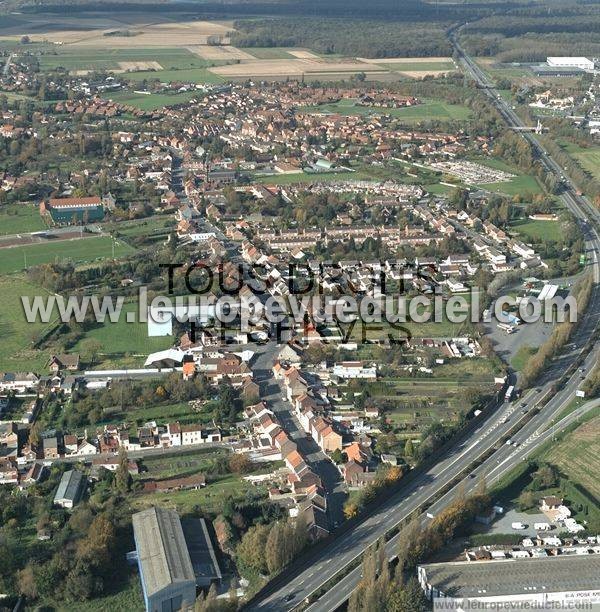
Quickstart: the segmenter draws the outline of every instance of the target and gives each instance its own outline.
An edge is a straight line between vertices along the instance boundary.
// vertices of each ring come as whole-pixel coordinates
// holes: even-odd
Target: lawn
[[[600,417],[596,417],[581,425],[574,431],[568,434],[561,442],[550,447],[544,457],[549,462],[557,466],[562,473],[566,475],[571,482],[579,484],[597,499],[600,500],[600,450]]]
[[[281,174],[267,175],[257,174],[253,177],[255,181],[266,184],[281,185],[300,183],[335,182],[340,181],[357,180],[368,180],[373,178],[370,174],[364,171],[358,171],[354,172],[344,172],[310,173],[300,172],[292,174]]]
[[[389,70],[402,72],[406,71],[417,72],[426,72],[449,71],[457,70],[456,69],[455,65],[450,61],[415,62],[399,60],[396,62],[387,62],[378,65]]]
[[[543,193],[543,190],[534,176],[519,173],[519,171],[500,160],[501,159],[485,157],[485,158],[478,157],[471,160],[471,161],[516,175],[516,176],[509,181],[496,183],[480,184],[477,186],[486,190],[511,196],[518,195],[534,195]]]
[[[13,204],[0,207],[0,234],[7,234],[28,233],[46,229],[47,227],[40,214],[38,206],[27,204]]]
[[[424,100],[422,104],[408,107],[383,109],[357,105],[354,100],[345,99],[335,103],[301,108],[300,111],[315,113],[321,112],[336,113],[343,115],[367,115],[372,114],[377,115],[388,114],[401,120],[413,123],[421,121],[437,120],[442,121],[462,121],[467,119],[471,116],[471,112],[466,106],[451,104],[437,100]]]
[[[37,295],[44,296],[49,295],[47,291],[27,281],[21,277],[12,276],[10,277],[0,277],[0,334],[2,338],[2,350],[0,354],[0,371],[42,371],[49,355],[33,348],[32,339],[40,336],[46,330],[53,326],[41,322],[27,323],[21,301],[21,296],[28,296],[32,298]]]
[[[228,451],[222,448],[210,448],[198,449],[183,453],[166,457],[158,456],[148,457],[143,460],[143,466],[146,471],[141,474],[141,478],[146,479],[150,478],[157,479],[163,479],[178,476],[182,476],[212,469],[212,463],[216,458],[229,455]]]
[[[522,235],[525,240],[546,241],[544,240],[560,241],[562,233],[561,223],[557,221],[529,220],[515,222],[511,224],[511,229]]]
[[[142,110],[152,111],[163,107],[184,104],[202,95],[202,93],[195,91],[176,93],[163,93],[137,94],[132,91],[121,91],[109,93],[105,96],[106,98],[122,104],[136,107]],[[161,73],[152,73],[156,75]]]
[[[76,346],[74,350],[80,350],[82,342],[90,338],[97,340],[101,346],[99,358],[125,355],[126,356],[134,356],[145,357],[150,353],[169,348],[174,343],[174,338],[168,336],[156,337],[148,337],[147,328],[147,323],[138,321],[138,303],[131,302],[124,305],[118,322],[113,323],[108,320],[85,332],[84,337]],[[127,321],[127,313],[134,313],[136,321],[131,323]],[[136,361],[143,361],[141,358]]]
[[[135,238],[141,236],[149,237],[166,234],[175,229],[175,223],[172,215],[159,215],[143,219],[138,219],[134,221],[124,221],[116,223],[110,223],[103,226],[106,231],[114,232],[129,238]]]
[[[113,254],[113,241],[115,259],[125,256],[135,251],[132,247],[121,241],[114,241],[110,236],[99,236],[80,239],[64,240],[0,249],[0,274],[6,274],[22,270],[27,267],[63,260],[69,260],[76,264],[111,258]]]

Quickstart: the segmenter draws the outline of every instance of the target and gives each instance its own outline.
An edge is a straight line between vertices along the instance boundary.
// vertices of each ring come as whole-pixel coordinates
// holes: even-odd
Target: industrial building
[[[418,579],[428,598],[449,598],[473,601],[495,605],[517,603],[524,605],[537,604],[541,608],[556,604],[566,606],[574,602],[590,604],[600,604],[600,555],[587,554],[583,555],[567,555],[494,561],[454,562],[429,564],[418,567]]]
[[[554,68],[577,68],[583,70],[594,70],[594,61],[584,57],[547,57],[547,65]]]
[[[70,470],[63,473],[62,477],[53,500],[54,505],[67,509],[71,509],[79,502],[85,491],[86,485],[86,478],[83,473],[76,470]]]
[[[192,519],[182,522],[176,511],[154,507],[135,514],[132,518],[141,583],[147,612],[175,612],[182,609],[193,608],[198,588],[206,588],[213,582],[220,582],[221,575],[204,519]]]

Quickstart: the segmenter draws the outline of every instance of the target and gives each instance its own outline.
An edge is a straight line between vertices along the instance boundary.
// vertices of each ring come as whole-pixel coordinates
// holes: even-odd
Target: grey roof
[[[55,495],[54,498],[54,503],[58,503],[63,500],[70,500],[74,504],[78,502],[83,492],[84,484],[85,482],[83,473],[76,470],[69,470],[63,474]]]
[[[579,591],[600,588],[600,555],[570,555],[564,556],[494,561],[438,563],[421,566],[426,572],[427,583],[449,597],[487,597],[550,592]]]
[[[155,507],[134,514],[132,518],[136,546],[145,593],[149,597],[174,583],[191,581],[195,582],[195,576],[179,517],[176,511]]]
[[[196,577],[201,584],[214,579],[221,580],[222,577],[211,541],[207,528],[205,520],[201,519],[183,519],[182,526],[193,569]]]

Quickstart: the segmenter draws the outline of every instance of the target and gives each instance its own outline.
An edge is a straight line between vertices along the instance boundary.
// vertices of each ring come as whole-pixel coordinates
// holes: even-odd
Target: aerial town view
[[[600,610],[600,0],[27,0],[0,1],[0,611],[77,612],[417,612],[451,610]]]

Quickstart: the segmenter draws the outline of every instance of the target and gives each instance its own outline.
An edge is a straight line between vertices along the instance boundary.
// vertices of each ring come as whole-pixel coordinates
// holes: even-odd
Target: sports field
[[[6,274],[19,271],[31,266],[63,260],[69,260],[76,264],[88,263],[94,261],[113,257],[113,238],[106,236],[86,238],[42,243],[31,245],[0,249],[0,274]],[[116,240],[114,244],[114,256],[118,258],[132,253],[134,249],[122,241]]]

